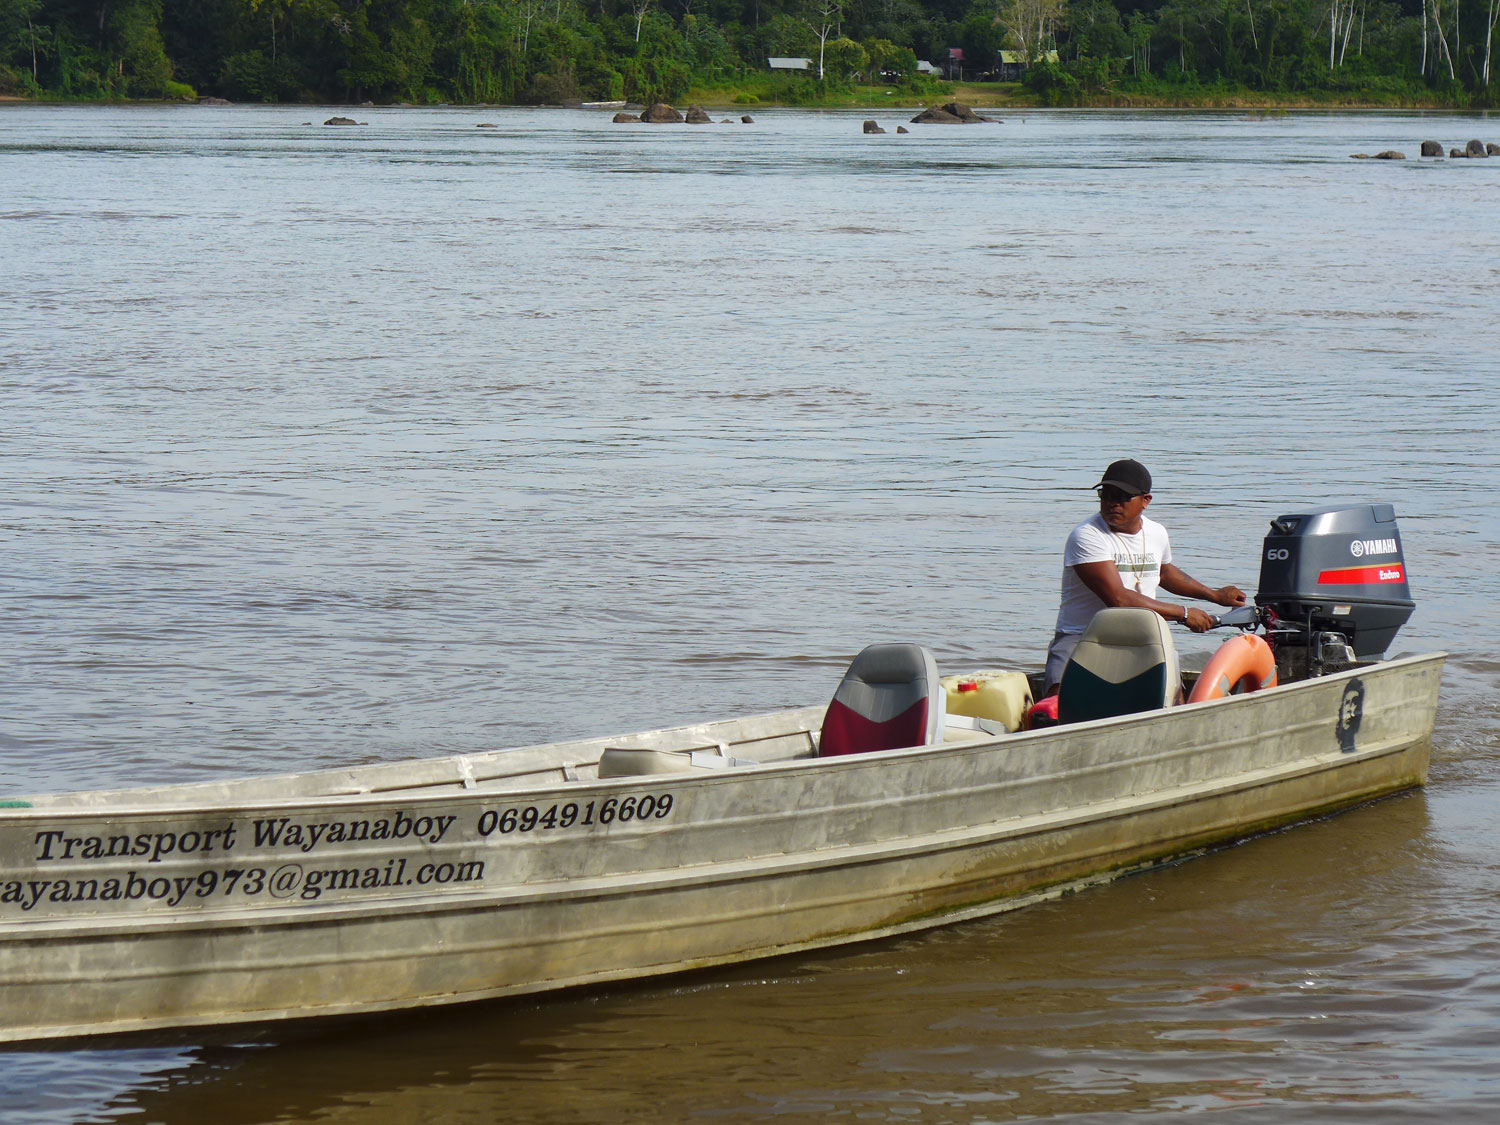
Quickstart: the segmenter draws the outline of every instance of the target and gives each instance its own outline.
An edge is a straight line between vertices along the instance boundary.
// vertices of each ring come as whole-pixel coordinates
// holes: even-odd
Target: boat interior
[[[1038,701],[1044,687],[1041,673],[994,669],[940,677],[932,652],[916,644],[873,644],[856,656],[827,704],[707,723],[472,754],[281,775],[154,787],[37,795],[9,802],[10,808],[130,808],[197,807],[327,800],[331,798],[521,790],[665,774],[690,774],[900,748],[991,739],[1051,725],[1152,710],[1184,701],[1201,678],[1197,670],[1181,669],[1165,624],[1151,611],[1124,610],[1112,617],[1103,614],[1080,643],[1056,696]]]

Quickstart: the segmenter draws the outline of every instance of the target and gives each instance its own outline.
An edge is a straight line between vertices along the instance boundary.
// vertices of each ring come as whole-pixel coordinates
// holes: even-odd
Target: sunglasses
[[[1102,502],[1123,504],[1135,498],[1136,495],[1111,486],[1101,487],[1098,493]]]

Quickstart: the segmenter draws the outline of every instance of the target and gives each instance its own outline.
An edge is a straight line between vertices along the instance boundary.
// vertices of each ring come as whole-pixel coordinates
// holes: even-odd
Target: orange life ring
[[[1188,699],[1189,704],[1276,686],[1277,680],[1274,656],[1267,642],[1258,636],[1246,633],[1230,639],[1217,650],[1198,678]]]

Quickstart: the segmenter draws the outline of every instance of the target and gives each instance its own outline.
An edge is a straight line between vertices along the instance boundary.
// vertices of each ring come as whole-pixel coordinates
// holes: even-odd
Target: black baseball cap
[[[1144,495],[1151,492],[1152,484],[1151,475],[1144,465],[1134,459],[1123,459],[1112,462],[1105,471],[1101,480],[1094,488],[1098,489],[1108,486],[1116,488],[1132,496]]]

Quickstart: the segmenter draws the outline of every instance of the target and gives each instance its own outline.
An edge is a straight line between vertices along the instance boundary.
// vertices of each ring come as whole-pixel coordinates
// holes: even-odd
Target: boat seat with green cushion
[[[946,708],[945,695],[932,654],[920,645],[907,643],[869,645],[857,655],[839,685],[826,712],[818,744],[820,756],[825,757],[934,744],[941,741]]]
[[[1062,723],[1073,723],[1158,709],[1175,704],[1180,688],[1180,674],[1174,647],[1166,621],[1148,608],[1112,607],[1099,611],[1085,631],[1064,670],[1058,694],[1058,720]]]

